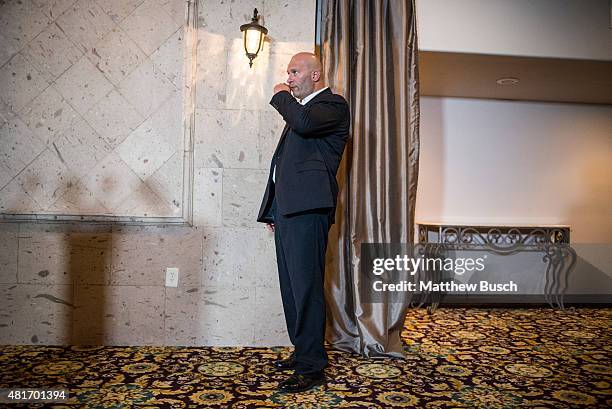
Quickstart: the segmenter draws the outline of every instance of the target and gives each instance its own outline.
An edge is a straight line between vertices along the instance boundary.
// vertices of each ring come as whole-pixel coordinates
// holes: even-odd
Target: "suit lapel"
[[[272,180],[272,174],[273,174],[277,159],[277,155],[280,150],[281,147],[287,134],[289,129],[288,125],[285,125],[284,129],[282,133],[276,148],[271,160],[270,169],[269,179]]]
[[[279,151],[281,147],[288,132],[289,128],[287,124],[286,124],[284,128],[278,143],[274,153],[273,158],[276,159],[277,154]]]

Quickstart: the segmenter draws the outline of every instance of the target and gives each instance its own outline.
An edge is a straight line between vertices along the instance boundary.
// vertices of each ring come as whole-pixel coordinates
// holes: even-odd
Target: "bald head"
[[[287,70],[288,77],[287,82],[294,96],[299,99],[302,99],[314,92],[324,88],[325,86],[322,73],[322,64],[315,54],[307,52],[301,52],[294,55],[289,63]]]
[[[310,70],[321,72],[322,70],[322,65],[320,61],[317,56],[313,53],[305,52],[301,52],[294,55],[291,59],[300,62],[306,65]]]

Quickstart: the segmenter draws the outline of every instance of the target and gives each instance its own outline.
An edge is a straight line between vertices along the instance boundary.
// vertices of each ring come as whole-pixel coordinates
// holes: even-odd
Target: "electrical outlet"
[[[178,286],[178,282],[179,270],[178,268],[166,268],[166,275],[165,286],[168,287],[176,287]]]

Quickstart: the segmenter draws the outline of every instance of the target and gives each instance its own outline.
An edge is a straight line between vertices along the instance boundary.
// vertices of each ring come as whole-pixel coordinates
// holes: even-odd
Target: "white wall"
[[[419,34],[419,46],[420,50],[491,54],[533,56],[584,59],[612,60],[612,30],[610,26],[610,5],[609,0],[417,0],[417,19]]]
[[[606,106],[423,97],[421,101],[421,153],[416,215],[417,220],[428,221],[439,220],[452,223],[508,223],[569,224],[572,228],[572,242],[612,243],[612,110],[612,106]]]

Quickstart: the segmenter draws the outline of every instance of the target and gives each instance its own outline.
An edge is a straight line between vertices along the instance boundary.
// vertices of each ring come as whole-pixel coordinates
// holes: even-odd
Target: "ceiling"
[[[544,101],[599,104],[612,104],[612,61],[602,61],[510,56],[419,51],[420,92],[422,96],[464,97],[511,100]],[[497,85],[496,80],[507,77],[519,78],[519,83],[512,85]]]

